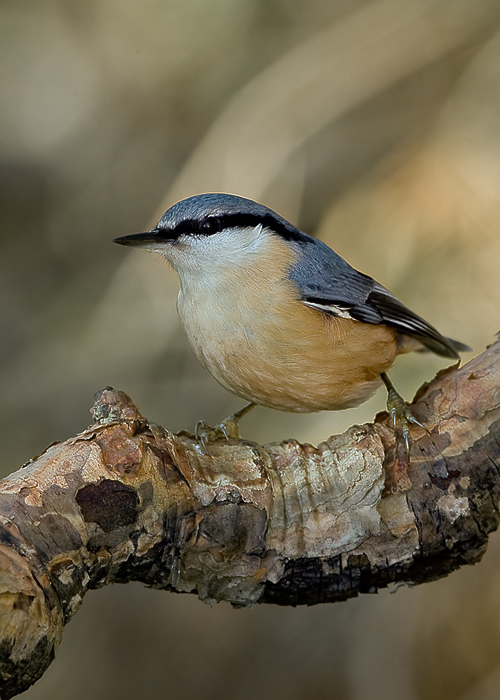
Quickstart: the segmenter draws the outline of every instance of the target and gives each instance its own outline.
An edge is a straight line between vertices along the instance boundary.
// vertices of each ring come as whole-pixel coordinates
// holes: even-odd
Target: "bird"
[[[387,406],[396,426],[400,424],[409,451],[410,423],[418,423],[386,373],[400,353],[423,350],[451,359],[459,360],[459,353],[471,350],[467,345],[446,337],[397,299],[386,287],[353,267],[324,242],[305,233],[271,209],[248,198],[224,193],[203,193],[182,200],[169,207],[153,230],[115,238],[114,243],[156,251],[175,269],[181,282],[176,307],[192,349],[202,366],[225,388],[249,403],[213,429],[200,420],[196,433],[204,445],[221,438],[239,438],[239,419],[257,405],[290,412],[308,412],[340,410],[358,406],[372,396],[383,383],[388,390]]]

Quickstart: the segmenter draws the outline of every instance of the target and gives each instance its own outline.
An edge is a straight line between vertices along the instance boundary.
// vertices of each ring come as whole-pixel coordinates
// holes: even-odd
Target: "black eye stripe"
[[[256,214],[238,213],[217,216],[213,215],[208,216],[201,220],[191,219],[186,219],[182,221],[173,228],[169,230],[169,239],[177,239],[181,234],[202,235],[212,235],[226,229],[235,228],[249,228],[258,226],[260,224],[287,239],[298,240],[303,240],[305,235],[290,225],[289,229],[271,215],[260,216]]]

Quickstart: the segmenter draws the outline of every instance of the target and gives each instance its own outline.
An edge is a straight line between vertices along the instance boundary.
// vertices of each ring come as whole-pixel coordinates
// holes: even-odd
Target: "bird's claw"
[[[196,439],[200,444],[204,453],[209,454],[209,445],[218,441],[223,440],[227,441],[240,439],[239,426],[239,420],[256,405],[251,402],[235,413],[229,416],[216,426],[211,426],[202,420],[198,421],[195,427],[195,435]]]
[[[208,448],[209,444],[214,443],[220,440],[224,440],[228,441],[232,439],[240,439],[238,424],[234,419],[232,415],[216,426],[211,426],[202,420],[198,421],[195,427],[195,436],[197,440],[201,445],[204,452],[208,455]]]
[[[388,411],[392,418],[395,434],[399,426],[402,432],[406,447],[407,456],[409,457],[411,445],[411,439],[410,424],[415,424],[422,428],[423,428],[422,424],[417,420],[415,419],[410,410],[403,400],[401,400],[401,404],[397,406],[394,406],[392,401],[388,399],[387,406]],[[392,408],[390,405],[391,402]]]
[[[391,417],[393,422],[394,431],[397,435],[398,426],[401,429],[405,443],[407,456],[409,460],[411,445],[411,436],[410,425],[416,425],[425,430],[424,426],[414,417],[409,407],[406,403],[401,395],[397,391],[387,376],[381,375],[386,386],[388,394],[386,404],[387,410]]]

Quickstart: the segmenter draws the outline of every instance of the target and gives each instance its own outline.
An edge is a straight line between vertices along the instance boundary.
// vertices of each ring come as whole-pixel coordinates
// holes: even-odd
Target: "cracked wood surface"
[[[138,581],[171,591],[196,593],[204,602],[228,601],[237,606],[271,603],[294,605],[338,601],[397,582],[421,583],[447,574],[463,564],[477,562],[486,549],[488,534],[498,526],[500,439],[500,345],[499,341],[465,366],[448,368],[418,392],[411,410],[425,429],[413,427],[410,465],[401,436],[396,441],[389,417],[381,413],[372,424],[357,426],[314,447],[292,441],[261,446],[244,440],[213,444],[206,455],[190,434],[175,435],[145,420],[126,394],[107,387],[96,395],[93,410],[94,424],[75,438],[49,447],[41,456],[0,482],[0,694],[3,699],[19,693],[40,677],[52,660],[65,624],[79,608],[86,590],[114,582]]]

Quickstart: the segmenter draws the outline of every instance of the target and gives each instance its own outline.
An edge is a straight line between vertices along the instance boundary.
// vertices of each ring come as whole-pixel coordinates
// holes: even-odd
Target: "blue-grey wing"
[[[458,352],[469,350],[468,346],[443,336],[430,324],[408,308],[386,289],[372,278],[356,270],[323,242],[305,235],[303,239],[293,243],[298,253],[298,260],[290,271],[290,277],[299,290],[301,300],[309,306],[330,314],[372,324],[384,324],[393,328],[403,335],[407,335],[417,339],[428,349],[439,355],[457,358]]]

